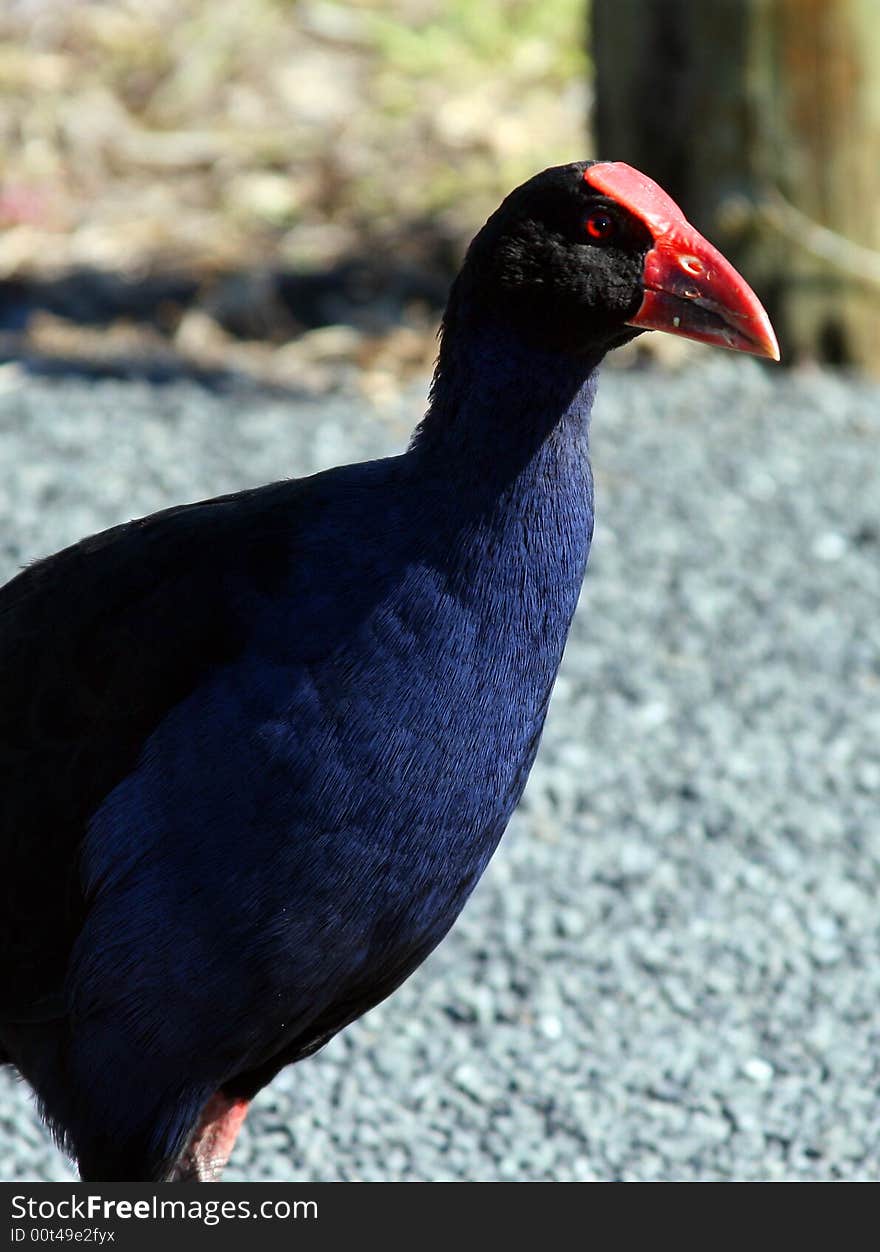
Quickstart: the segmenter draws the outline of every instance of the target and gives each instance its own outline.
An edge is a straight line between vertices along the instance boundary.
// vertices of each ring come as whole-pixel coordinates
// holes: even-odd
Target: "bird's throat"
[[[535,488],[547,493],[566,488],[569,476],[579,477],[588,460],[588,430],[601,354],[580,357],[535,348],[508,328],[480,324],[465,334],[457,333],[452,346],[445,334],[432,387],[428,412],[416,432],[411,451],[436,474],[445,476],[451,489],[481,497],[506,492],[531,480]]]
[[[583,360],[537,351],[508,334],[482,329],[458,339],[454,353],[441,352],[427,416],[417,432],[410,451],[432,515],[437,559],[447,563],[447,584],[465,603],[481,602],[485,617],[499,626],[498,647],[505,627],[544,652],[551,668],[558,663],[581,586],[593,530],[593,499],[588,440],[590,414],[596,386],[596,368]]]

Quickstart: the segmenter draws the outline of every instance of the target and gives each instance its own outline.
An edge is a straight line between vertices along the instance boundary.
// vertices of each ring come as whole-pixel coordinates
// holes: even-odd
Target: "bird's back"
[[[247,641],[249,600],[271,594],[290,556],[290,536],[309,491],[291,494],[283,485],[168,511],[97,535],[27,568],[0,591],[0,882],[3,895],[0,916],[0,1020],[54,1016],[71,945],[84,917],[84,904],[79,871],[79,850],[90,818],[111,790],[134,768],[146,740],[169,711],[215,669],[241,652]]]

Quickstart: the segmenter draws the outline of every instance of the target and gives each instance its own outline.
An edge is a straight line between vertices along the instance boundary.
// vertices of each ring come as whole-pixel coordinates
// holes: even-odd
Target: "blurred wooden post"
[[[859,365],[880,374],[880,0],[592,0],[592,48],[596,74],[596,156],[628,161],[662,182],[691,218],[740,268],[765,302],[778,330],[784,359],[812,358]]]

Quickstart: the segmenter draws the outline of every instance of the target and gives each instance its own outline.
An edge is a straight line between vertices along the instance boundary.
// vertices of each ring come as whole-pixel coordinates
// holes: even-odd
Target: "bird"
[[[544,170],[511,192],[476,235],[449,292],[425,415],[401,454],[175,507],[116,526],[23,568],[0,592],[0,1058],[30,1084],[45,1123],[87,1181],[217,1181],[253,1098],[284,1067],[308,1056],[399,987],[449,931],[494,852],[529,777],[586,568],[594,524],[588,426],[600,364],[608,352],[653,329],[779,361],[772,324],[752,289],[654,181],[621,161],[583,161]]]

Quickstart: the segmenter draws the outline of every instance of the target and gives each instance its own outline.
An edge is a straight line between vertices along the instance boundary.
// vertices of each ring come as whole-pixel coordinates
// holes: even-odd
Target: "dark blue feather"
[[[448,931],[483,872],[521,795],[535,755],[587,561],[593,523],[588,427],[598,363],[608,348],[632,336],[624,318],[638,306],[645,231],[626,228],[623,247],[604,255],[583,247],[584,165],[546,172],[513,194],[477,237],[450,299],[428,413],[405,454],[160,513],[91,538],[27,569],[0,592],[0,768],[4,774],[0,855],[0,1059],[12,1060],[36,1090],[46,1119],[91,1179],[179,1177],[185,1159],[211,1167],[211,1130],[240,1125],[240,1107],[284,1065],[305,1056],[397,987]]]
[[[593,387],[560,361],[543,361],[544,394],[536,404],[535,363],[495,339],[479,352],[483,392],[461,370],[455,420],[468,421],[468,464],[461,461],[441,396],[414,446],[403,457],[329,472],[322,485],[329,504],[296,534],[296,556],[276,594],[248,605],[252,629],[244,652],[217,671],[164,719],[145,743],[136,769],[112,791],[89,824],[82,859],[89,915],[74,952],[71,1011],[83,1023],[72,1057],[89,1116],[121,1138],[135,1120],[130,1102],[119,1106],[132,1055],[147,1054],[157,1090],[143,1090],[144,1100],[176,1094],[184,1055],[196,1106],[231,1079],[304,1054],[396,987],[445,935],[484,869],[522,792],[535,752],[586,563],[592,526],[592,493],[586,441]],[[158,1156],[172,1157],[179,1144],[155,1144]]]

